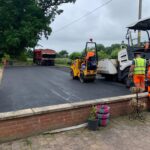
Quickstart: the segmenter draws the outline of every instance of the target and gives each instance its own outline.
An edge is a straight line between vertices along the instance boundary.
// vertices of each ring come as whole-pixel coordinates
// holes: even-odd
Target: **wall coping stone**
[[[127,101],[131,99],[131,98],[135,98],[135,94],[131,94],[133,95],[118,96],[116,97],[105,98],[93,100],[84,101],[80,102],[70,103],[54,105],[41,107],[34,108],[28,109],[19,110],[15,111],[7,112],[0,113],[0,120],[7,120],[16,118],[29,117],[35,115],[40,115],[40,114],[56,112],[62,111],[69,110],[77,108],[81,108],[82,107],[94,105],[101,104],[106,104],[115,103],[119,102],[123,100],[123,101]],[[147,92],[145,93],[143,93],[139,94],[139,98],[143,98],[148,96]]]

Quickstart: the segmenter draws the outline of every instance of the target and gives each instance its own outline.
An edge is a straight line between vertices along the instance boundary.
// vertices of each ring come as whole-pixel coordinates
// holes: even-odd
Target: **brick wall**
[[[131,96],[125,96],[107,99],[95,100],[89,101],[70,104],[65,104],[54,106],[49,106],[40,108],[36,108],[14,112],[4,113],[0,113],[0,142],[2,142],[10,140],[22,138],[33,135],[41,133],[45,131],[63,128],[81,124],[86,122],[89,114],[89,111],[92,105],[102,104],[106,104],[110,106],[111,108],[111,117],[115,117],[117,116],[124,115],[131,111],[131,109],[129,106],[130,99],[134,97],[133,95]],[[145,94],[140,96],[140,100],[144,100],[149,108],[148,99]]]

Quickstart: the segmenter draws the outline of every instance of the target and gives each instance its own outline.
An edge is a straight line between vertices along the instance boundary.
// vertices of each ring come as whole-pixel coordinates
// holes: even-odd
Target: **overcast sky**
[[[49,48],[58,51],[62,50],[66,50],[70,52],[77,51],[81,51],[85,48],[85,43],[89,38],[93,38],[95,42],[104,44],[106,46],[110,45],[114,43],[121,43],[122,40],[125,40],[126,26],[136,21],[138,17],[138,0],[114,0],[106,6],[103,7],[94,12],[81,20],[57,32],[56,31],[73,21],[88,13],[110,0],[76,0],[76,4],[65,4],[59,7],[65,11],[61,15],[57,16],[55,20],[51,25],[53,32],[47,41],[44,37],[38,43],[43,46],[39,46],[38,48]],[[150,0],[143,0],[143,8],[142,17],[144,18],[150,16],[150,10],[149,8],[150,4]]]

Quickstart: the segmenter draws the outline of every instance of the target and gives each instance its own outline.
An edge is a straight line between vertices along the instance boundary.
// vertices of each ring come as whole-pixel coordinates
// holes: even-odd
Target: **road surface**
[[[55,67],[34,66],[32,67],[10,67],[5,69],[3,78],[2,82],[0,86],[0,112],[4,112],[23,109],[51,105],[66,103],[70,103],[80,101],[104,98],[108,97],[124,95],[130,93],[128,89],[126,89],[124,85],[120,83],[110,82],[103,79],[99,79],[94,83],[88,83],[82,84],[77,80],[72,80],[69,73],[67,69]]]

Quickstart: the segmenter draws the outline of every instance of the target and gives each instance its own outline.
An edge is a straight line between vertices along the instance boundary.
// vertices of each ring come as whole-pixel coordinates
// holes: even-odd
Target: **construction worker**
[[[87,61],[90,57],[94,57],[95,55],[96,54],[92,51],[88,52],[87,53],[86,59]]]
[[[86,61],[84,60],[81,65],[81,70],[85,70],[86,68]]]
[[[150,59],[148,63],[147,73],[148,85],[148,96],[150,100]]]
[[[141,57],[141,53],[138,52],[133,55],[135,55],[135,59],[134,59],[130,68],[129,77],[133,77],[133,80],[135,87],[141,88],[144,92],[145,90],[145,81],[146,65],[146,60],[142,58]]]

